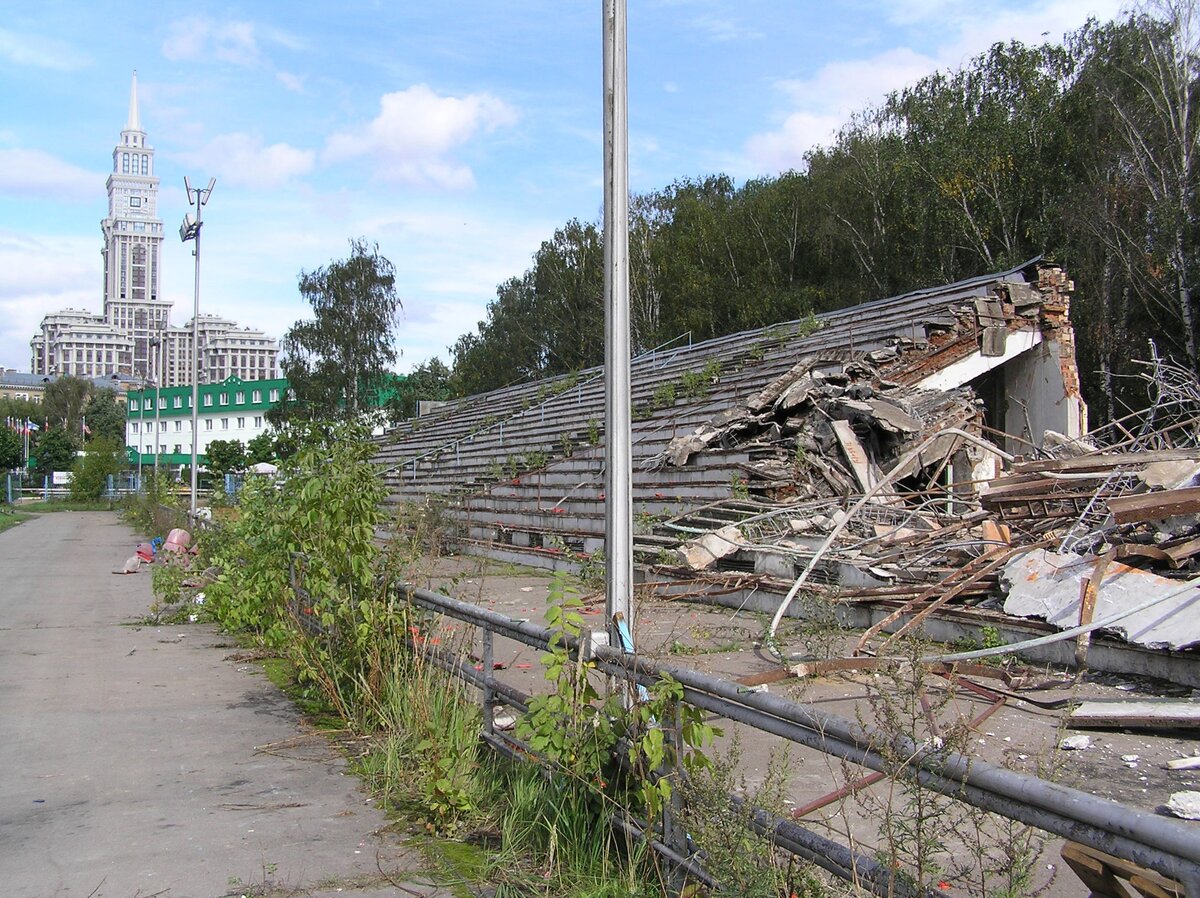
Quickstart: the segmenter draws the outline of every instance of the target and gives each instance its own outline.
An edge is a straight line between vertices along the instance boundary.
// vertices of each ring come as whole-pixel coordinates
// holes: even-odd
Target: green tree
[[[276,457],[276,441],[271,431],[264,431],[247,442],[245,455],[247,464],[251,465],[261,463],[274,461]]]
[[[115,475],[125,467],[125,458],[122,441],[115,439],[110,436],[101,436],[93,439],[85,447],[83,456],[78,456],[72,469],[73,473],[70,490],[71,498],[84,501],[99,499],[104,493],[110,475]]]
[[[82,435],[82,416],[93,391],[93,384],[84,378],[73,376],[62,376],[47,384],[43,400],[43,415],[51,425],[65,428],[70,435]]]
[[[87,401],[82,414],[91,437],[106,437],[124,444],[126,418],[124,406],[118,402],[115,391],[110,389],[96,390]]]
[[[6,426],[0,426],[0,469],[5,471],[17,468],[21,465],[23,458],[23,437],[14,430]]]
[[[240,440],[214,440],[209,442],[204,454],[206,459],[206,467],[211,475],[221,477],[228,473],[234,473],[242,470],[246,467],[247,461],[246,448]]]
[[[58,426],[39,432],[35,447],[31,448],[31,454],[36,461],[34,471],[37,476],[43,477],[57,471],[68,471],[73,469],[77,451],[77,444],[70,433],[63,428]]]
[[[290,418],[309,419],[353,419],[366,409],[368,396],[396,361],[394,330],[401,302],[395,291],[395,275],[392,263],[379,254],[378,247],[361,238],[350,241],[351,256],[311,272],[300,272],[299,291],[313,309],[314,319],[297,321],[281,340],[283,372],[296,399],[283,401],[267,413],[268,420],[277,425]]]
[[[420,364],[402,379],[398,379],[394,386],[394,392],[388,404],[388,410],[393,420],[400,420],[416,417],[418,401],[444,401],[452,398],[451,371],[441,360],[436,357]]]
[[[0,397],[0,418],[6,424],[21,424],[28,420],[43,424],[43,409],[40,403],[31,400]]]

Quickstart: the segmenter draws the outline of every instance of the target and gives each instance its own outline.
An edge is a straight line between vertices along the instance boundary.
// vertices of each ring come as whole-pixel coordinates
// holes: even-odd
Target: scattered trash
[[[172,553],[185,553],[190,545],[191,541],[191,536],[189,532],[182,529],[177,528],[170,531],[163,545],[163,550]]]
[[[136,574],[140,568],[142,560],[140,556],[136,554],[127,558],[122,570],[111,572],[114,574],[120,574],[124,575],[131,574]]]

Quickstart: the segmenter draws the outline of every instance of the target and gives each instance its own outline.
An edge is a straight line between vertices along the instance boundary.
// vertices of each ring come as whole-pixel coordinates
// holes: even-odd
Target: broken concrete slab
[[[1200,728],[1200,702],[1170,699],[1123,699],[1118,701],[1083,701],[1067,717],[1067,725],[1073,728],[1124,729],[1138,729],[1158,731]]]
[[[1165,597],[1180,590],[1182,583],[1113,561],[1109,563],[1097,593],[1094,620],[1102,620],[1122,610],[1145,602],[1156,595],[1163,595],[1163,602],[1133,614],[1106,628],[1128,641],[1156,649],[1180,650],[1200,643],[1200,584],[1170,598]],[[1089,578],[1096,562],[1095,557],[1056,553],[1043,549],[1036,549],[1013,558],[1002,570],[1001,581],[1008,593],[1004,605],[1004,612],[1015,616],[1041,618],[1061,629],[1067,629],[1080,624],[1081,583]]]
[[[704,570],[710,568],[719,560],[735,553],[744,545],[744,540],[740,531],[735,525],[730,525],[697,538],[681,546],[678,550],[682,562],[694,570]]]

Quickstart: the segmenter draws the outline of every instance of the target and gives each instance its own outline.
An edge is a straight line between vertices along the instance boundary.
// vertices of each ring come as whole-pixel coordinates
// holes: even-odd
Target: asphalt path
[[[224,896],[442,895],[421,873],[422,858],[393,833],[325,738],[305,728],[291,703],[217,631],[205,625],[163,626],[143,623],[152,600],[150,572],[116,576],[138,540],[114,513],[55,512],[0,533],[0,894],[9,898],[208,898]]]

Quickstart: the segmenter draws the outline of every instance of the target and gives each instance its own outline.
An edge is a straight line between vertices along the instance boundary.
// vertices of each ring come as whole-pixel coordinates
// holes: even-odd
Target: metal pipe
[[[1200,878],[1200,843],[1191,830],[1174,821],[1151,815],[1072,789],[1002,768],[956,753],[936,753],[910,739],[871,732],[846,719],[767,693],[748,691],[737,684],[674,665],[658,663],[608,647],[595,646],[596,663],[602,671],[651,685],[666,674],[684,686],[684,699],[699,708],[869,768],[895,774],[897,769],[875,748],[888,745],[897,757],[907,758],[906,772],[924,785],[977,806],[1144,865],[1191,883]],[[550,631],[422,589],[408,591],[417,605],[487,627],[527,645],[544,648]],[[577,640],[564,640],[569,651],[577,650]]]
[[[910,885],[884,865],[839,843],[819,835],[783,818],[778,818],[762,808],[752,807],[748,809],[748,824],[751,830],[769,839],[778,846],[844,879],[864,885],[875,894],[889,898],[930,898],[933,893],[920,890]],[[735,808],[742,809],[746,803],[740,796],[731,796],[731,802]]]
[[[907,758],[906,769],[921,782],[950,796],[970,791],[976,805],[1143,864],[1170,875],[1200,873],[1200,843],[1191,830],[1171,820],[1144,813],[1083,792],[995,766],[957,753],[935,752],[905,737],[893,737],[865,730],[846,719],[766,693],[741,691],[744,687],[683,668],[615,654],[611,649],[597,648],[599,663],[626,669],[648,683],[668,674],[684,686],[684,700],[704,709],[875,770],[894,772],[896,768],[872,747],[889,745],[897,757]]]
[[[605,338],[605,531],[607,620],[611,623],[619,612],[625,618],[632,634],[634,621],[632,602],[633,582],[631,397],[628,244],[628,148],[626,0],[604,0],[603,11],[604,242]],[[619,644],[615,630],[610,632],[611,645]]]

